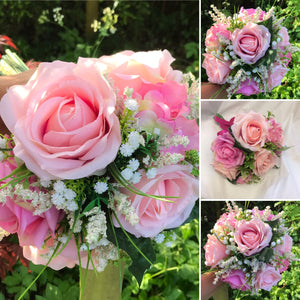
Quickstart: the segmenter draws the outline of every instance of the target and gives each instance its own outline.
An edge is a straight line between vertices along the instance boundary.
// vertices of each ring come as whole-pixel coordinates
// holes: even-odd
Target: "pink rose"
[[[222,163],[218,162],[215,160],[213,160],[212,165],[216,172],[217,172],[229,179],[231,181],[235,179],[239,173],[237,167],[226,168]]]
[[[205,251],[205,263],[207,266],[211,266],[212,268],[216,267],[217,263],[228,256],[228,254],[226,254],[226,246],[218,240],[216,236],[208,234],[208,240],[204,247],[203,247]]]
[[[277,267],[280,274],[281,273],[287,270],[289,266],[289,261],[288,259],[284,259],[279,262],[281,263],[277,263]]]
[[[249,17],[251,17],[255,15],[257,10],[255,9],[249,8],[251,9],[244,9],[244,7],[241,7],[240,12],[239,10],[239,15],[238,15],[243,21],[246,15],[247,13]],[[263,20],[263,17],[266,13],[267,12],[261,11],[259,18],[259,20]]]
[[[252,177],[252,175],[250,175],[244,178],[243,176],[239,176],[236,182],[238,184],[242,184],[249,183],[251,181]]]
[[[242,165],[244,161],[245,157],[243,151],[235,147],[234,146],[234,140],[230,133],[227,131],[222,131],[218,135],[217,137],[212,144],[211,149],[213,152],[215,161],[219,162],[226,168],[230,168]]]
[[[260,92],[260,88],[258,83],[252,79],[250,80],[246,80],[240,83],[239,88],[235,93],[238,94],[242,94],[248,96],[255,94],[257,94]]]
[[[227,77],[231,71],[230,66],[231,65],[231,61],[223,61],[210,54],[203,54],[205,57],[202,66],[206,71],[208,78],[209,81],[213,83],[220,84],[224,84],[226,80]]]
[[[275,248],[275,249],[281,256],[286,253],[291,253],[292,246],[293,242],[293,239],[287,234],[286,233],[283,237],[282,244],[277,245]]]
[[[139,223],[135,225],[131,225],[121,213],[117,210],[117,216],[124,229],[138,237],[154,237],[163,230],[180,226],[188,217],[198,197],[198,180],[190,174],[191,170],[190,166],[184,165],[172,165],[158,169],[156,177],[149,179],[144,175],[141,180],[135,187],[145,193],[154,195],[167,196],[174,196],[179,198],[171,199],[174,203],[170,203],[163,201],[154,199],[132,193],[127,190],[121,191],[128,196],[132,206],[135,210],[139,218]],[[115,226],[119,227],[118,222],[114,219]]]
[[[269,265],[264,270],[258,271],[255,277],[254,283],[256,291],[258,289],[263,289],[269,291],[270,291],[272,287],[278,283],[281,279],[281,276],[279,272],[275,270],[275,268],[274,267]]]
[[[265,149],[262,149],[262,150],[255,152],[254,157],[255,161],[254,164],[254,168],[253,172],[258,176],[262,176],[275,166],[278,161],[278,157],[276,155],[269,151]]]
[[[286,27],[281,27],[278,33],[279,35],[282,39],[281,41],[277,43],[278,48],[279,47],[283,50],[285,49],[283,48],[289,45],[290,45],[289,39],[289,35]]]
[[[280,85],[282,80],[286,74],[289,70],[288,68],[284,67],[280,64],[278,63],[274,63],[274,65],[272,69],[270,70],[268,74],[269,74],[267,82],[267,86],[269,91],[270,91],[274,88]]]
[[[180,82],[182,79],[182,72],[175,70],[174,71],[170,65],[175,60],[167,50],[155,51],[141,52],[125,51],[109,56],[102,56],[97,60],[106,68],[108,75],[114,82],[114,87],[119,88],[119,95],[122,95],[125,87],[133,88],[135,92],[139,93],[142,83],[148,83],[152,84],[163,83],[169,80]]]
[[[177,117],[187,115],[190,109],[187,103],[187,92],[185,86],[174,81],[168,81],[164,83],[149,84],[142,83],[139,93],[143,98],[140,104],[140,110],[150,110],[155,112],[159,119],[168,120],[176,119]]]
[[[226,29],[229,27],[228,25],[220,23],[210,27],[206,34],[205,45],[207,48],[212,49],[216,49],[220,47],[221,46],[219,38],[220,36],[224,39],[230,40],[231,33]]]
[[[14,195],[13,197],[7,196],[4,204],[0,206],[0,227],[10,233],[18,233],[19,242],[21,246],[28,245],[34,245],[38,247],[41,247],[48,235],[54,236],[58,222],[62,220],[64,213],[58,210],[53,206],[39,215],[33,215],[34,210],[30,205],[30,198],[26,202]],[[9,162],[0,163],[0,176],[2,178],[10,174],[17,166],[15,162],[9,163]],[[30,188],[33,190],[42,193],[38,188]]]
[[[237,223],[235,232],[234,237],[236,243],[238,247],[238,250],[246,256],[250,256],[261,251],[264,248],[269,245],[272,237],[272,230],[270,226],[266,223],[262,222],[259,218],[255,217],[249,221],[242,220]]]
[[[217,221],[214,228],[214,230],[216,229],[215,227],[219,227],[223,229],[226,227],[228,228],[228,227],[232,229],[232,231],[235,227],[238,221],[237,220],[235,217],[236,217],[236,213],[234,212],[229,212],[231,213],[226,213],[222,214],[222,215]]]
[[[73,236],[64,249],[57,257],[53,258],[49,264],[49,268],[50,267],[55,270],[59,270],[65,267],[72,268],[77,264],[79,264],[78,254],[75,241],[74,236]],[[35,264],[40,265],[46,265],[49,259],[45,257],[49,252],[49,248],[47,247],[51,247],[55,244],[53,239],[49,239],[46,246],[42,247],[43,248],[32,246],[23,246],[23,253],[24,257],[31,261]],[[87,264],[88,256],[88,251],[80,251],[81,264],[84,268]],[[91,262],[89,265],[89,269],[92,269]]]
[[[245,148],[255,151],[259,150],[260,148],[264,146],[268,133],[268,125],[267,121],[263,115],[254,112],[252,111],[248,113],[241,113],[236,116],[233,124],[231,128],[234,136],[239,143]]]
[[[249,22],[241,29],[236,29],[232,34],[231,38],[233,46],[233,50],[245,63],[249,64],[253,64],[263,57],[270,46],[271,35],[268,29],[264,26]]]
[[[236,270],[232,270],[228,276],[224,278],[222,278],[222,281],[225,282],[229,283],[230,287],[233,289],[238,289],[242,291],[250,290],[251,289],[249,285],[247,283],[247,279],[244,272],[243,271],[239,269],[234,269]]]
[[[64,179],[75,179],[85,177],[104,170],[116,157],[121,141],[120,127],[118,118],[114,113],[115,95],[111,87],[102,75],[102,71],[99,64],[91,59],[79,60],[77,64],[56,61],[52,63],[42,63],[26,85],[11,87],[2,99],[0,106],[1,116],[9,129],[14,135],[16,145],[14,149],[14,154],[25,162],[26,167],[42,179],[46,180],[59,178]]]

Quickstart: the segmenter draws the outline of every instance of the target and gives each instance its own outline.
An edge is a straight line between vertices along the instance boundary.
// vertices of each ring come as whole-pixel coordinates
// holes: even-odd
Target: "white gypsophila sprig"
[[[83,223],[81,219],[77,217],[76,219],[76,223],[74,225],[75,219],[75,213],[71,211],[69,212],[68,212],[66,216],[69,224],[70,228],[73,228],[73,232],[76,233],[80,233],[82,230],[82,225]]]
[[[167,166],[179,163],[181,161],[185,158],[184,157],[183,155],[179,153],[174,153],[167,152],[163,153],[160,153],[159,157],[158,158],[154,163],[154,165],[158,167],[158,168],[162,168],[163,166]]]
[[[167,136],[162,139],[160,143],[161,146],[164,147],[169,147],[173,146],[177,147],[177,146],[181,145],[185,147],[191,142],[187,136],[175,135],[174,136],[168,137]]]
[[[94,186],[94,189],[97,194],[102,194],[108,190],[108,186],[107,182],[98,181]]]
[[[0,204],[4,205],[6,203],[7,197],[8,197],[12,198],[14,194],[13,191],[13,187],[10,185],[7,186],[7,187],[0,189]]]
[[[226,15],[222,13],[222,12],[217,9],[217,7],[212,4],[211,4],[210,8],[211,7],[213,11],[209,11],[209,13],[214,22],[217,23],[230,24],[230,21],[233,19],[230,17],[226,17]]]
[[[132,155],[139,147],[140,143],[142,142],[141,139],[142,136],[137,131],[133,131],[129,133],[128,137],[128,141],[120,145],[120,152],[124,157],[128,157]]]
[[[111,261],[115,261],[119,259],[118,248],[117,250],[116,246],[109,242],[107,245],[98,246],[98,247],[93,250],[94,252],[92,256],[94,265],[95,265],[96,269],[98,272],[102,272],[105,268],[108,262]]]

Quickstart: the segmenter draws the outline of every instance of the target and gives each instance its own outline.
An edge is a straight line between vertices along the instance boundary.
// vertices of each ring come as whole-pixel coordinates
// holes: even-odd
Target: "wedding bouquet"
[[[252,210],[243,210],[233,203],[233,208],[227,201],[228,212],[224,213],[218,220],[211,231],[212,234],[208,234],[208,240],[204,247],[205,253],[205,264],[215,270],[215,283],[219,280],[226,282],[234,289],[238,289],[242,291],[250,290],[254,293],[260,289],[269,290],[281,280],[281,273],[287,270],[290,262],[296,259],[291,252],[293,239],[288,235],[288,229],[284,225],[283,212],[276,215],[272,213],[269,207],[261,211],[256,207]]]
[[[144,271],[154,258],[151,240],[163,230],[178,227],[188,218],[198,197],[198,158],[199,128],[197,123],[198,113],[198,84],[194,77],[172,69],[171,64],[174,60],[168,50],[143,52],[124,51],[110,56],[103,56],[99,58],[79,58],[76,63],[57,61],[41,64],[26,85],[11,86],[0,102],[0,114],[12,135],[1,135],[0,144],[1,151],[0,176],[0,227],[8,233],[17,233],[25,257],[36,264],[43,264],[57,270],[66,267],[72,268],[77,264],[84,268],[102,271],[109,261],[119,260],[123,249],[132,259],[131,270],[140,283]]]
[[[283,19],[277,20],[274,14],[274,6],[267,12],[260,9],[245,9],[242,7],[238,13],[228,17],[212,5],[213,10],[210,14],[214,21],[213,25],[207,32],[205,41],[206,51],[202,67],[207,70],[208,80],[213,83],[219,84],[230,85],[227,89],[228,99],[233,94],[242,94],[248,96],[262,92],[269,92],[275,87],[280,85],[282,80],[288,71],[288,65],[291,60],[291,53],[300,51],[289,43],[289,37],[287,29],[281,25]]]
[[[219,173],[226,177],[230,182],[240,184],[257,182],[271,169],[278,166],[281,152],[288,149],[284,144],[284,138],[282,129],[280,123],[276,123],[274,116],[269,112],[267,117],[255,112],[251,111],[248,113],[240,113],[227,122],[219,113],[214,117],[215,121],[219,124],[222,130],[218,132],[216,137],[211,146],[214,158],[212,164],[213,168]]]

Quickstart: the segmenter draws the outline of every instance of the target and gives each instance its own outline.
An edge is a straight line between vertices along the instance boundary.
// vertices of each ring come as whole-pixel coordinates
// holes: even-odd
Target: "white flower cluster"
[[[199,79],[196,79],[194,75],[190,72],[188,73],[183,75],[183,79],[182,82],[185,86],[187,91],[187,102],[189,103],[190,111],[187,117],[189,119],[193,119],[197,120],[199,117],[199,106],[200,84]]]
[[[93,250],[92,254],[93,262],[97,271],[102,272],[105,268],[107,265],[109,261],[115,261],[119,259],[118,250],[112,243],[109,242],[105,245],[103,245],[99,246]]]
[[[110,199],[109,207],[113,209],[117,209],[121,214],[125,216],[125,219],[132,225],[136,225],[139,221],[139,219],[135,209],[131,206],[131,203],[129,199],[128,201],[128,196],[122,193],[117,190],[114,190],[114,195],[112,199]]]
[[[209,13],[214,22],[218,23],[229,24],[230,24],[231,18],[232,17],[226,17],[226,15],[221,12],[220,12],[212,3],[210,7],[211,7],[213,11],[209,11]]]
[[[106,182],[98,181],[94,186],[94,190],[95,190],[97,194],[101,194],[107,191],[108,189],[108,184]]]
[[[140,164],[138,160],[134,158],[130,160],[127,166],[123,171],[122,169],[121,175],[128,181],[129,181],[134,184],[140,182],[142,176],[140,172],[136,170],[138,170]]]
[[[187,136],[175,135],[171,137],[165,137],[161,142],[161,146],[165,147],[169,147],[173,146],[178,147],[176,146],[183,145],[185,147],[190,143],[189,138]]]
[[[168,152],[164,153],[161,153],[157,160],[156,159],[155,166],[159,167],[157,168],[163,168],[161,167],[166,166],[176,164],[180,162],[180,161],[184,159],[184,157],[182,154],[178,153],[173,153]]]
[[[68,189],[63,181],[59,180],[58,180],[54,182],[53,187],[53,193],[51,196],[51,200],[53,204],[58,208],[56,209],[62,209],[68,212],[69,211],[75,211],[79,208],[75,200],[76,196],[77,196],[75,192],[71,189]]]
[[[144,140],[142,136],[136,131],[132,131],[128,136],[128,140],[127,142],[122,144],[120,148],[120,152],[124,157],[128,157],[132,155],[139,147],[140,144],[143,144]]]
[[[6,148],[6,146],[7,140],[3,138],[0,136],[0,149],[2,149]],[[0,150],[0,162],[6,157],[4,153],[2,153],[4,152]]]

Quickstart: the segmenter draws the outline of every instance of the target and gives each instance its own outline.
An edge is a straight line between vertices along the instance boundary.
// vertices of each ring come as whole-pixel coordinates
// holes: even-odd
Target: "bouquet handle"
[[[124,263],[121,264],[121,279],[120,276],[120,268],[117,264],[109,263],[106,267],[104,271],[100,272],[100,273],[93,270],[87,270],[82,268],[82,273],[83,277],[86,276],[86,279],[84,287],[83,294],[81,298],[83,300],[121,300],[121,284],[123,280],[124,270]]]

